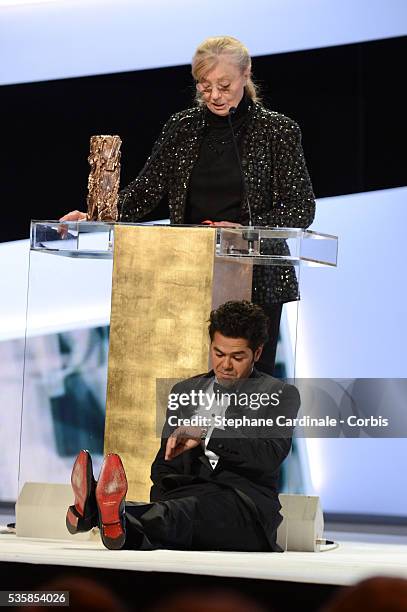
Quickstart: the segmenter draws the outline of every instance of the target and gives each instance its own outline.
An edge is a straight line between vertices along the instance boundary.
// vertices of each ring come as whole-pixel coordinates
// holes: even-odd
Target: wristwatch
[[[205,440],[208,432],[208,428],[204,427],[203,426],[200,437],[201,440]]]

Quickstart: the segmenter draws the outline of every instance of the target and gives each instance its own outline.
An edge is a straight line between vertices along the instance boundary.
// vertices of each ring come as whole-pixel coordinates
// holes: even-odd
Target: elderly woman
[[[251,59],[246,47],[235,38],[225,36],[206,39],[197,49],[192,61],[192,74],[196,82],[197,105],[172,116],[165,125],[149,159],[137,178],[119,193],[119,213],[121,221],[139,221],[157,206],[164,195],[168,195],[171,224],[247,225],[249,221],[248,200],[250,204],[252,225],[306,228],[313,222],[315,208],[314,196],[302,149],[300,129],[294,121],[283,115],[265,108],[259,101],[256,87],[251,78]],[[265,270],[255,266],[252,301],[262,305],[270,318],[270,336],[271,340],[258,367],[272,374],[273,369],[282,303],[298,299],[298,288],[294,270],[289,267],[272,267]],[[245,180],[243,184],[229,123],[229,112],[232,107],[236,109],[231,120],[236,138]],[[86,214],[75,211],[65,216],[63,220],[86,219]]]

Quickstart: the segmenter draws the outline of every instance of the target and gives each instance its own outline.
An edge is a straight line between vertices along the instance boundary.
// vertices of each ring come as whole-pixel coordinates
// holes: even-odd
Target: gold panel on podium
[[[209,347],[207,329],[207,321],[212,303],[212,289],[216,233],[214,229],[153,227],[115,226],[114,258],[105,438],[105,453],[115,452],[121,455],[129,480],[129,499],[144,501],[149,499],[149,480],[150,468],[159,444],[156,434],[156,378],[185,378],[207,370]]]

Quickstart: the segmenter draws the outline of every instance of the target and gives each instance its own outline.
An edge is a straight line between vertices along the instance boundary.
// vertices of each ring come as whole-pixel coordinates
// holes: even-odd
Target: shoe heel
[[[69,506],[66,516],[66,526],[69,532],[73,535],[80,532],[86,532],[91,530],[95,525],[95,514],[87,518],[84,518],[79,515],[74,506]]]

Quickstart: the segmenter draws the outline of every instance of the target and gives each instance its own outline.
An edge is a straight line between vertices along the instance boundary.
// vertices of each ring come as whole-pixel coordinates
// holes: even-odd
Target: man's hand
[[[201,222],[203,223],[201,224],[206,225],[213,227],[242,227],[241,223],[225,221],[216,222],[209,220],[205,220]]]
[[[196,447],[201,443],[201,436],[204,430],[203,427],[191,426],[189,427],[179,427],[173,431],[167,441],[165,455],[165,460],[167,461],[172,459],[186,451]]]

